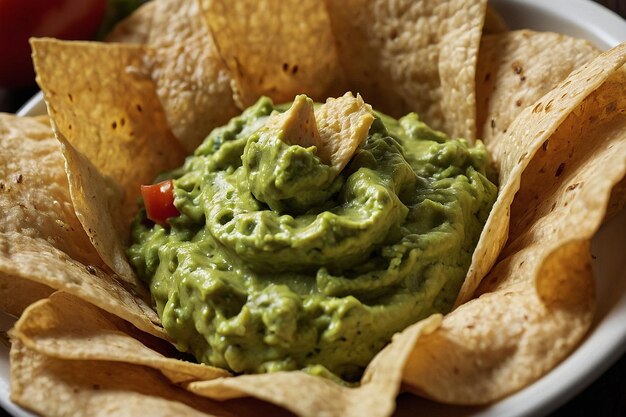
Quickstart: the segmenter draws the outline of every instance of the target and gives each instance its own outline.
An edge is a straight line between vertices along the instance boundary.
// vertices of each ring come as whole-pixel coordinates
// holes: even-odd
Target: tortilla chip
[[[6,114],[0,114],[0,142],[3,150],[0,154],[0,233],[8,233],[22,235],[45,243],[86,264],[104,267],[104,264],[91,244],[74,212],[64,168],[64,163],[59,144],[55,138],[46,119],[22,117]],[[8,274],[6,270],[0,267],[0,310],[17,316],[32,302],[47,296],[53,291],[50,287],[27,280],[22,274]],[[10,246],[12,241],[6,241]]]
[[[282,141],[290,145],[298,145],[305,148],[319,145],[320,141],[320,136],[315,117],[313,100],[304,95],[299,95],[294,99],[293,103],[288,110],[282,113],[275,113],[270,116],[264,126],[265,129],[282,131]]]
[[[536,32],[523,30],[502,34],[486,36],[481,40],[476,76],[477,98],[477,115],[478,137],[482,138],[488,147],[495,136],[505,132],[515,117],[526,107],[535,102],[554,87],[575,69],[596,57],[600,52],[587,40],[575,39],[561,34]]]
[[[356,98],[349,92],[339,98],[330,98],[315,110],[315,117],[320,134],[320,142],[318,146],[318,153],[323,161],[336,168],[338,172],[342,170],[352,157],[357,148],[367,137],[369,130],[374,118],[371,106],[365,103],[358,93]]]
[[[33,58],[38,75],[38,82],[43,91],[50,115],[58,130],[76,150],[87,157],[102,174],[109,176],[120,185],[124,193],[123,206],[125,221],[129,221],[136,209],[135,202],[140,193],[140,185],[148,183],[161,171],[179,166],[186,154],[172,135],[169,129],[155,93],[156,88],[147,71],[144,59],[150,52],[149,48],[137,45],[104,44],[92,42],[67,42],[48,39],[32,39]]]
[[[324,100],[330,96],[336,96],[344,92],[343,80],[327,12],[322,2],[314,0],[242,0],[234,2],[227,0],[203,0],[202,4],[206,19],[214,37],[217,47],[227,66],[233,79],[236,103],[242,108],[250,106],[261,96],[268,96],[278,103],[290,101],[298,94],[305,94],[317,101]]]
[[[186,155],[169,130],[156,96],[154,83],[145,73],[143,58],[148,51],[142,46],[32,39],[34,62],[38,77],[58,137],[62,142],[70,179],[70,190],[77,215],[100,256],[109,267],[138,291],[141,286],[124,257],[122,244],[128,237],[128,227],[137,208],[136,201],[140,194],[140,185],[151,183],[156,175],[163,170],[179,166]],[[106,184],[95,171],[111,178]],[[115,196],[115,187],[122,192],[121,197]],[[87,170],[93,174],[86,176]]]
[[[174,135],[189,153],[193,152],[212,129],[222,125],[238,113],[232,94],[229,77],[226,67],[218,53],[213,40],[197,2],[192,0],[164,0],[150,2],[140,8],[132,15],[118,25],[106,40],[111,42],[140,43],[154,47],[154,55],[152,65],[152,76],[157,88],[156,92],[161,102],[168,123]]]
[[[16,232],[35,239],[42,239],[82,263],[104,266],[90,242],[74,212],[64,167],[64,162],[59,145],[49,125],[32,118],[4,114],[0,114],[0,142],[2,149],[0,156],[0,233]]]
[[[335,167],[338,174],[350,160],[358,147],[366,138],[370,127],[374,120],[373,112],[370,106],[364,103],[359,94],[356,98],[349,92],[337,99],[329,98],[325,103],[314,110],[314,104],[312,100],[304,95],[297,96],[292,105],[286,112],[272,115],[265,126],[270,129],[277,129],[283,132],[284,140],[291,144],[295,144],[305,147],[316,146],[317,154],[323,163]]]
[[[160,24],[154,23],[152,35],[148,41],[156,49],[152,75],[157,87],[157,94],[163,106],[168,123],[173,133],[189,153],[193,152],[196,148],[213,129],[226,123],[231,118],[240,113],[234,101],[231,86],[231,79],[217,49],[196,1],[170,1],[160,3],[176,8],[176,13],[162,16],[185,16],[180,26],[184,26],[186,30],[173,30],[169,18],[167,30],[158,31]],[[168,34],[173,38],[167,39],[161,34]]]
[[[525,108],[512,124],[507,131],[490,142],[489,151],[499,171],[500,188],[498,198],[484,227],[472,258],[472,263],[456,301],[457,306],[471,299],[480,282],[494,264],[507,239],[510,215],[510,208],[515,194],[519,188],[521,174],[537,149],[547,140],[549,136],[578,104],[605,81],[614,72],[623,65],[626,45],[622,44],[575,71],[562,83],[543,97],[540,102]],[[555,110],[545,117],[538,109],[544,110],[544,102],[550,111]]]
[[[155,13],[149,38],[146,43],[156,45],[166,45],[175,43],[185,39],[192,38],[197,32],[198,28],[196,25],[201,24],[205,24],[204,19],[197,0],[163,0],[157,2],[157,7]]]
[[[13,329],[13,334],[29,348],[45,355],[61,359],[110,361],[108,362],[122,362],[145,366],[159,370],[174,383],[189,382],[195,380],[207,380],[231,375],[225,370],[166,357],[161,352],[172,353],[172,346],[162,340],[154,338],[150,341],[151,348],[144,344],[149,335],[144,335],[124,321],[68,294],[55,293],[48,299],[39,301],[26,310]]]
[[[489,4],[487,4],[485,19],[483,27],[483,35],[496,34],[501,34],[510,31],[508,27],[502,16]]]
[[[120,213],[121,195],[119,188],[115,182],[105,179],[89,160],[75,150],[62,133],[57,132],[58,140],[61,144],[61,149],[66,162],[67,179],[69,180],[69,187],[77,216],[83,226],[88,231],[92,244],[110,268],[118,274],[130,289],[142,295],[145,300],[150,298],[142,283],[138,280],[127,259],[124,244],[124,236],[128,234],[124,226],[115,215]]]
[[[93,265],[85,265],[73,259],[63,252],[53,246],[44,239],[37,239],[14,232],[0,232],[0,270],[3,274],[33,281],[71,294],[101,308],[106,311],[128,321],[141,330],[158,337],[169,340],[161,326],[159,318],[149,305],[140,297],[124,288],[115,276]]]
[[[107,416],[136,416],[140,415],[159,416],[250,416],[261,415],[284,416],[288,414],[278,408],[258,401],[254,402],[250,401],[220,403],[193,395],[167,382],[160,373],[151,369],[136,365],[102,361],[83,361],[54,359],[28,349],[18,340],[14,340],[11,349],[11,399],[24,408],[46,416],[70,416],[84,417]]]
[[[326,0],[327,5],[342,67],[353,91],[360,93],[368,103],[372,103],[376,109],[397,117],[412,111],[418,112],[422,120],[435,129],[442,130],[451,135],[464,137],[470,140],[475,139],[475,67],[487,1],[441,0],[426,2],[414,2],[406,1],[389,3],[385,0],[356,0],[338,1]]]
[[[160,351],[172,354],[172,346],[165,341],[153,338],[150,345],[156,349],[146,346],[145,341],[148,335],[140,335],[139,331],[128,325],[122,320],[68,294],[55,293],[48,299],[42,300],[29,307],[14,326],[13,335],[29,348],[45,355],[61,359],[121,362],[145,366],[159,370],[173,383],[189,382],[195,380],[207,380],[230,375],[225,370],[209,366],[197,364],[164,356]]]
[[[0,119],[0,138],[4,151],[0,156],[0,181],[1,185],[0,202],[2,220],[0,224],[0,272],[7,287],[25,287],[39,292],[11,296],[16,300],[3,302],[4,308],[17,312],[27,303],[46,293],[45,286],[54,289],[63,289],[128,320],[149,333],[162,337],[167,337],[158,325],[159,319],[149,306],[140,298],[124,289],[106,267],[91,244],[82,226],[74,212],[59,142],[53,138],[50,126],[36,119],[1,114]],[[36,284],[20,284],[15,280],[26,280]]]
[[[626,176],[626,98],[623,93],[626,86],[626,44],[622,44],[571,74],[566,80],[524,111],[512,124],[507,135],[498,138],[493,155],[500,164],[504,182],[498,202],[516,200],[510,205],[511,221],[509,242],[501,255],[501,261],[491,271],[478,290],[480,297],[461,306],[446,317],[440,330],[418,341],[406,367],[404,381],[416,391],[439,401],[466,404],[484,403],[496,400],[529,384],[553,368],[579,343],[592,322],[594,286],[591,269],[590,241],[603,220],[612,188]],[[499,206],[491,214],[504,217]]]
[[[389,345],[375,357],[369,365],[358,388],[349,388],[341,386],[330,380],[310,375],[303,372],[280,372],[267,374],[245,375],[232,378],[222,378],[211,381],[195,382],[188,384],[187,389],[196,394],[222,400],[252,396],[281,406],[301,416],[361,416],[365,415],[373,417],[390,415],[395,407],[395,399],[400,388],[400,380],[404,362],[416,340],[425,335],[433,332],[441,324],[441,315],[433,315],[394,337],[394,343]]]
[[[35,301],[48,297],[54,290],[48,286],[15,276],[11,276],[0,273],[0,311],[14,316],[19,317],[26,308]]]

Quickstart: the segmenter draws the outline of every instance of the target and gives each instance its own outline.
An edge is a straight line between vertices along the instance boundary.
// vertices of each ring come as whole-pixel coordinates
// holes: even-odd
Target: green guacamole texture
[[[464,140],[454,140],[426,126],[413,112],[397,120],[378,113],[367,137],[341,173],[320,161],[315,149],[286,144],[281,132],[262,128],[270,113],[286,109],[262,97],[256,104],[211,133],[182,167],[164,176],[174,179],[175,205],[181,216],[170,218],[168,228],[149,222],[143,209],[133,223],[129,260],[148,285],[164,327],[180,350],[192,353],[198,361],[240,373],[258,373],[300,369],[314,373],[356,382],[371,359],[390,341],[393,334],[436,312],[450,311],[469,267],[474,249],[498,192],[491,180],[488,155],[481,141],[472,146]]]

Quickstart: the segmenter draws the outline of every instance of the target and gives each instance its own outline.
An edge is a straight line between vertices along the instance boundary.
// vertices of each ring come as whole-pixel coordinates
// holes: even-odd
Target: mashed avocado
[[[129,258],[141,277],[148,283],[163,325],[181,350],[191,352],[201,362],[243,373],[253,373],[303,369],[313,373],[333,373],[347,380],[356,380],[374,355],[388,343],[394,333],[435,312],[446,312],[451,308],[471,261],[471,256],[496,195],[496,186],[487,178],[488,156],[482,142],[470,147],[465,140],[452,140],[428,127],[413,113],[396,120],[378,113],[365,140],[342,171],[322,162],[314,148],[287,144],[280,130],[263,128],[272,111],[285,111],[264,97],[226,125],[213,131],[179,170],[173,171],[175,204],[181,215],[169,219],[169,228],[150,223],[143,210],[134,221]]]

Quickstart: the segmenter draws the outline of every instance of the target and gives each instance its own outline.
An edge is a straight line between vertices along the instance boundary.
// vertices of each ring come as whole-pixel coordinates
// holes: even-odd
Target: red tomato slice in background
[[[69,40],[88,39],[92,38],[97,31],[104,17],[107,5],[107,0],[0,0],[0,87],[14,88],[34,84],[34,72],[32,66],[31,51],[28,41],[31,36],[39,37],[46,36]]]
[[[166,219],[181,215],[174,205],[173,184],[173,180],[167,180],[151,185],[141,185],[141,191],[148,218],[158,224],[163,225],[167,225]]]

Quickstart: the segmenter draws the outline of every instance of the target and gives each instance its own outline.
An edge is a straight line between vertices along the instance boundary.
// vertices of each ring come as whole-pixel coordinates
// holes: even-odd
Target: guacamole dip
[[[144,209],[134,221],[129,256],[136,270],[147,283],[166,331],[183,351],[191,352],[199,361],[242,374],[302,369],[316,374],[335,374],[346,380],[357,380],[372,357],[388,343],[394,333],[433,313],[450,310],[470,264],[473,251],[498,190],[488,178],[489,158],[482,143],[471,146],[464,140],[453,140],[427,126],[413,112],[398,120],[373,112],[363,139],[343,164],[324,161],[316,147],[291,144],[285,132],[296,125],[270,126],[270,115],[290,109],[289,105],[274,106],[269,98],[263,98],[225,126],[215,129],[181,168],[164,177],[173,179],[174,206],[180,214],[159,225],[148,221]],[[306,105],[306,97],[299,96],[293,105]]]

